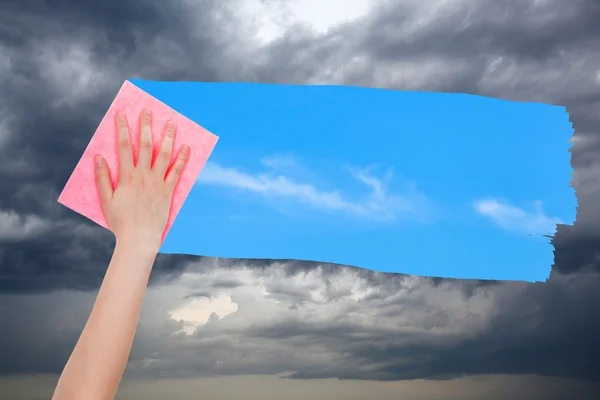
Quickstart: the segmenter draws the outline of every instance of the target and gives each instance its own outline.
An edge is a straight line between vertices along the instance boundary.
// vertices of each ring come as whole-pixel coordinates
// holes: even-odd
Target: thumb
[[[113,189],[108,166],[107,165],[105,160],[100,156],[96,156],[95,159],[96,181],[100,197],[102,207],[104,207],[113,196]]]

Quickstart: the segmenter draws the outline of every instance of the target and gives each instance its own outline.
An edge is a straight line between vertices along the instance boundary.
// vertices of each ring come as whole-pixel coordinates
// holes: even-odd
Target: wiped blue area
[[[344,264],[381,271],[440,277],[537,281],[547,280],[553,260],[553,248],[544,234],[554,234],[552,220],[570,224],[575,220],[576,198],[570,185],[571,173],[569,147],[572,130],[564,107],[530,103],[518,103],[462,94],[423,93],[336,86],[302,86],[220,83],[158,82],[132,80],[134,84],[221,137],[198,184],[192,190],[162,248],[162,252],[238,258],[298,259]],[[363,169],[370,178],[387,183],[384,191],[376,192],[350,172]],[[479,214],[473,204],[487,200],[489,214]],[[403,209],[395,196],[407,196],[410,207]],[[543,214],[535,215],[535,201],[542,201]],[[394,170],[388,180],[383,179],[387,170]]]

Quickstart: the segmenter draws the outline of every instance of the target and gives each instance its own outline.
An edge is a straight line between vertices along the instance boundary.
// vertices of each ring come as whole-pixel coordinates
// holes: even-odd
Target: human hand
[[[151,127],[152,113],[148,110],[143,110],[140,116],[140,143],[137,163],[135,166],[128,123],[123,113],[117,113],[116,121],[119,167],[119,180],[117,186],[113,189],[108,166],[102,156],[96,156],[96,180],[100,196],[100,201],[109,227],[116,237],[117,244],[125,242],[127,246],[150,246],[152,250],[158,251],[168,219],[174,189],[188,160],[190,151],[189,146],[184,145],[179,149],[176,159],[170,167],[170,163],[176,127],[171,121],[165,125],[161,147],[156,159],[153,161],[153,141]]]

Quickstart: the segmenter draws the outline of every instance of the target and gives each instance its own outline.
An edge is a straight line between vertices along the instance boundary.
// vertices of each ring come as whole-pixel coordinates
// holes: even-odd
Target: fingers
[[[165,126],[162,143],[154,165],[154,170],[165,180],[165,175],[169,166],[173,149],[173,145],[176,128],[176,126],[173,122],[169,121]]]
[[[176,129],[176,125],[172,122],[166,124],[160,149],[160,151],[154,164],[154,168],[157,172],[164,179],[166,184],[173,190],[176,185],[184,169],[189,157],[190,150],[189,146],[185,145],[181,147],[174,162],[169,170],[169,168]],[[134,162],[131,138],[127,121],[123,113],[118,113],[116,121],[118,136],[119,176],[130,176],[134,166]],[[152,165],[153,151],[153,142],[151,126],[152,120],[152,113],[148,110],[143,110],[140,116],[140,146],[138,154],[137,167],[150,169]],[[110,185],[110,195],[112,198],[112,185]]]
[[[151,126],[152,116],[150,110],[144,109],[140,116],[140,143],[138,156],[137,167],[148,169],[151,167],[153,154],[153,142]]]
[[[96,183],[98,188],[101,204],[103,208],[112,198],[113,194],[113,189],[109,169],[105,160],[100,156],[95,156],[96,172]]]
[[[177,156],[166,177],[165,181],[172,191],[178,182],[189,158],[190,151],[189,146],[183,145],[180,149]]]
[[[125,115],[119,112],[116,117],[118,151],[119,169],[119,176],[123,176],[129,173],[134,168],[133,157],[133,153],[130,134],[127,121]]]

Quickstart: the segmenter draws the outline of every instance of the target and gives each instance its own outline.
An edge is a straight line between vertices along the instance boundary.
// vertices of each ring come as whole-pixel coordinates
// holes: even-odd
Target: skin
[[[116,129],[118,137],[119,181],[114,191],[106,161],[100,156],[96,156],[96,180],[104,213],[108,224],[116,239],[115,249],[88,321],[58,381],[53,400],[102,400],[114,398],[129,356],[151,270],[159,249],[168,218],[173,192],[189,157],[189,147],[184,145],[179,150],[175,161],[170,165],[176,126],[170,123],[166,124],[159,153],[154,161],[151,122],[152,115],[149,110],[143,110],[140,116],[140,146],[137,162],[135,166],[132,145],[127,120],[120,112],[116,118]]]

